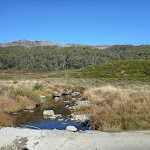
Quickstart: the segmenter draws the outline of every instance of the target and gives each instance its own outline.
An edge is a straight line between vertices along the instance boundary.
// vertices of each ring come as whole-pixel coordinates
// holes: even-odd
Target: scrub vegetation
[[[122,80],[143,81],[149,81],[150,77],[150,60],[120,60],[118,61],[113,61],[108,63],[95,65],[89,66],[80,70],[79,72],[81,73],[80,76],[85,77],[91,78],[102,79],[107,80],[105,79],[111,80],[115,79]]]

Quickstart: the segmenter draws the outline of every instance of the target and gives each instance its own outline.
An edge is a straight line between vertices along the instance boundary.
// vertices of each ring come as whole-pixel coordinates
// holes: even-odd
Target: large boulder
[[[77,130],[77,128],[73,126],[67,126],[66,129],[68,131],[76,132]]]
[[[54,111],[52,110],[44,110],[43,113],[43,115],[51,116],[55,115]]]

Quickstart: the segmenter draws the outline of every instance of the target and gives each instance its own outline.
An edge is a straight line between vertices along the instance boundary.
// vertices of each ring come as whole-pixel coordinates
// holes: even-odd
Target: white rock
[[[56,116],[50,116],[49,119],[56,119]]]
[[[69,103],[69,99],[68,101],[62,101],[65,103]]]
[[[42,98],[46,98],[46,96],[39,96]]]
[[[56,91],[54,91],[53,94],[54,97],[60,97],[62,95]]]
[[[76,101],[77,99],[76,98],[72,98],[72,101]]]
[[[66,129],[68,131],[76,132],[77,130],[77,128],[73,126],[67,126]]]
[[[29,112],[35,112],[33,110],[29,110]]]
[[[28,110],[23,110],[23,112],[28,112]]]
[[[58,121],[63,121],[63,117],[62,119],[58,119]]]
[[[59,97],[55,97],[55,102],[59,101],[60,98]]]
[[[74,98],[74,96],[77,96],[81,94],[80,92],[74,92],[71,94]]]
[[[74,114],[73,119],[79,122],[84,122],[90,119],[91,115],[87,114],[82,114],[80,115],[75,115]]]
[[[71,96],[75,97],[77,95],[75,93],[71,93]]]
[[[56,114],[55,116],[60,118],[61,117],[63,116],[60,114]]]
[[[43,115],[54,116],[55,114],[53,110],[44,110],[43,113]]]
[[[80,95],[82,93],[78,92],[73,92],[77,95]]]
[[[10,113],[13,115],[18,115],[18,113],[14,112],[15,113]]]

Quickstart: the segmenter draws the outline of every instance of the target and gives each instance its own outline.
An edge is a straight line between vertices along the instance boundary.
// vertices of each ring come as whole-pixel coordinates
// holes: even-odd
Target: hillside
[[[89,66],[80,70],[79,72],[80,72],[82,77],[95,78],[101,79],[102,78],[119,78],[135,80],[137,79],[141,80],[145,80],[150,79],[150,60],[118,60],[120,61],[115,61],[103,64],[101,64]]]
[[[66,70],[83,68],[91,65],[110,62],[116,60],[134,59],[138,60],[142,59],[145,60],[150,59],[150,45],[133,46],[131,45],[121,45],[109,46],[101,45],[101,48],[107,48],[105,49],[101,49],[96,46],[97,47],[78,44],[67,44],[70,46],[64,46],[64,47],[59,44],[49,42],[31,41],[25,41],[20,40],[20,41],[1,44],[0,49],[0,69],[4,69],[13,68],[24,70],[46,70],[50,71],[61,70]]]

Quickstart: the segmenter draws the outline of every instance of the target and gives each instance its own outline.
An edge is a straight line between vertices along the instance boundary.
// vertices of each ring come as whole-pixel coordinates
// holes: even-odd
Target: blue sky
[[[49,41],[59,43],[70,43],[91,44],[95,45],[106,44],[134,44],[132,45],[150,44],[150,0],[0,0],[0,43],[12,41],[19,39],[45,41]]]

